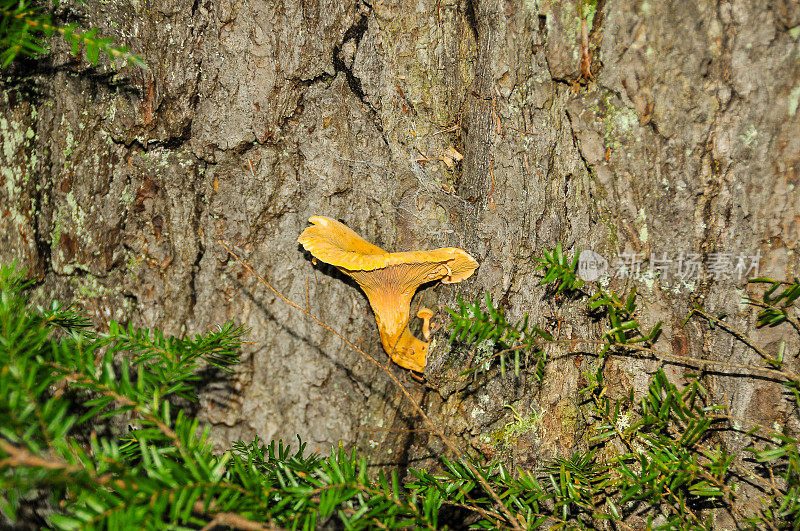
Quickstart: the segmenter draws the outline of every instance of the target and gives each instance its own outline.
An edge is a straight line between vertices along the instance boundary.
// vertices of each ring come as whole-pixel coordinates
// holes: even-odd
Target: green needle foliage
[[[535,378],[542,379],[546,358],[540,344],[541,339],[552,341],[552,337],[549,332],[529,322],[527,313],[520,322],[513,324],[507,321],[503,310],[494,306],[488,292],[485,296],[486,312],[481,309],[480,299],[471,304],[467,304],[458,296],[458,311],[446,307],[452,318],[450,343],[456,342],[489,346],[490,350],[481,354],[463,374],[488,371],[495,360],[499,360],[501,371],[505,376],[507,362],[512,361],[515,375],[519,376],[522,364],[529,364],[532,356],[535,369]],[[527,356],[523,361],[522,355]]]
[[[181,409],[194,400],[200,371],[211,366],[227,372],[237,362],[240,343],[246,331],[230,324],[194,338],[165,337],[163,333],[110,323],[107,332],[97,332],[77,309],[54,304],[48,309],[34,308],[28,299],[30,286],[16,267],[1,267],[0,276],[0,404],[0,518],[17,523],[23,506],[38,503],[42,526],[57,529],[374,529],[444,529],[448,527],[482,529],[595,529],[599,528],[714,529],[713,511],[728,511],[742,528],[800,528],[800,458],[797,440],[781,430],[752,425],[746,433],[727,416],[724,408],[711,403],[699,375],[684,375],[688,382],[678,387],[660,369],[652,376],[646,393],[636,399],[633,390],[614,396],[604,379],[603,360],[642,348],[654,351],[657,334],[639,331],[635,293],[620,297],[608,290],[598,297],[582,292],[588,311],[617,312],[618,322],[608,317],[608,331],[597,341],[601,366],[585,374],[587,385],[581,390],[590,428],[589,449],[544,464],[538,470],[509,470],[501,463],[474,457],[441,457],[438,470],[411,469],[404,484],[395,473],[376,472],[357,452],[335,447],[327,457],[309,453],[301,441],[295,451],[281,441],[236,442],[228,452],[213,451],[206,429]],[[488,340],[496,351],[480,364],[494,366],[512,349],[540,354],[554,336],[524,319],[512,325],[487,297],[485,311],[479,301],[453,311],[453,341],[473,347]],[[749,441],[744,456],[729,454],[716,437],[721,430],[733,430]],[[516,362],[514,370],[544,377],[545,361],[541,354],[532,365]],[[794,374],[767,364],[789,389],[800,389]],[[564,272],[549,280],[556,289],[565,282]],[[794,298],[788,305],[779,306],[793,319]],[[566,283],[563,290],[581,287]],[[638,326],[622,327],[633,319]]]
[[[543,378],[546,361],[545,344],[555,339],[544,327],[531,323],[528,313],[519,321],[513,324],[506,320],[503,309],[495,306],[487,292],[484,297],[486,310],[481,310],[481,300],[468,304],[458,297],[458,311],[446,308],[452,317],[450,343],[457,342],[475,346],[476,355],[464,374],[488,371],[496,360],[505,376],[507,363],[513,363],[514,374],[519,377],[521,365],[534,366],[533,375],[538,381]],[[620,297],[613,291],[597,286],[591,297],[584,289],[584,281],[578,278],[575,272],[580,252],[576,250],[571,259],[565,256],[559,243],[552,252],[544,251],[544,257],[535,259],[539,262],[537,269],[545,273],[540,285],[549,285],[556,294],[588,297],[588,310],[594,314],[605,314],[611,327],[602,337],[605,342],[601,352],[604,356],[612,346],[618,349],[627,344],[638,344],[651,345],[659,338],[662,322],[657,322],[649,331],[643,332],[636,316],[637,293],[635,287],[626,296]]]
[[[57,25],[52,21],[52,17],[46,10],[48,6],[44,3],[30,0],[0,0],[0,68],[5,68],[19,55],[37,57],[49,53],[47,41],[55,35],[60,35],[69,45],[73,54],[77,56],[83,49],[89,62],[94,66],[98,63],[100,54],[104,53],[114,62],[118,60],[129,64],[145,67],[143,61],[137,56],[130,53],[126,46],[114,46],[112,38],[99,36],[97,27],[82,32],[77,25]]]
[[[73,309],[55,304],[48,310],[34,310],[27,301],[28,286],[19,270],[2,266],[0,276],[0,386],[4,391],[0,396],[0,510],[13,521],[23,500],[45,486],[52,491],[51,503],[63,510],[48,516],[49,524],[57,528],[134,528],[152,521],[154,515],[169,521],[225,488],[219,486],[229,457],[213,455],[204,430],[173,405],[176,398],[195,400],[193,381],[199,380],[198,371],[210,365],[225,370],[238,361],[239,344],[246,330],[229,324],[197,338],[165,338],[161,333],[121,326],[112,322],[107,333],[91,332],[88,321]],[[94,429],[106,417],[123,416],[134,428],[118,437],[99,437]],[[164,516],[161,504],[170,504],[170,516]]]
[[[708,402],[708,394],[701,383],[702,369],[713,361],[681,358],[675,361],[700,367],[701,373],[683,375],[689,381],[679,389],[660,369],[652,376],[647,393],[637,400],[631,387],[625,394],[612,397],[604,380],[605,361],[611,356],[633,356],[670,361],[654,347],[661,334],[661,321],[645,331],[637,314],[637,294],[635,286],[626,294],[579,280],[575,272],[579,251],[569,260],[559,246],[538,259],[543,281],[554,293],[585,300],[588,317],[607,321],[607,328],[596,339],[586,338],[583,343],[598,345],[598,369],[584,373],[587,384],[580,392],[585,398],[591,428],[590,449],[545,466],[549,515],[548,525],[570,528],[598,528],[607,520],[622,522],[626,528],[691,529],[713,529],[713,510],[725,510],[743,527],[778,529],[800,529],[800,446],[797,439],[780,427],[766,428],[753,423],[746,432],[739,424],[745,420],[729,418],[724,407]],[[510,352],[533,352],[542,361],[547,345],[556,341],[544,327],[530,325],[527,313],[519,323],[511,324],[486,294],[483,311],[480,298],[470,305],[460,300],[458,311],[451,310],[451,342],[479,353],[488,340],[493,348],[488,356],[477,356],[464,373],[486,372],[497,358],[504,374],[504,357]],[[797,312],[800,284],[759,277],[749,282],[767,286],[761,298],[746,297],[744,302],[760,308],[755,326],[776,326],[787,322],[800,334]],[[785,340],[774,352],[768,352],[724,321],[725,316],[714,317],[695,307],[687,319],[701,316],[712,330],[719,329],[734,335],[758,354],[762,365],[740,366],[757,374],[769,373],[788,390],[800,410],[800,377],[784,367]],[[749,441],[743,455],[732,455],[721,445],[718,432],[735,432]],[[538,381],[545,377],[544,365],[537,363],[530,372]],[[743,484],[758,493],[741,494]]]
[[[553,284],[557,293],[564,291],[573,292],[580,290],[584,283],[577,275],[576,270],[579,258],[579,250],[576,250],[571,261],[563,252],[559,242],[552,252],[544,251],[544,256],[540,258],[536,258],[538,265],[536,269],[544,271],[544,277],[541,281],[540,285]]]
[[[750,283],[765,284],[769,286],[764,292],[761,300],[748,297],[745,300],[748,304],[762,308],[758,315],[757,326],[776,326],[785,322],[790,322],[799,332],[797,317],[793,317],[792,312],[796,312],[795,303],[800,296],[800,281],[796,277],[792,283],[762,277],[749,280]]]
[[[0,405],[0,510],[7,520],[17,521],[22,506],[43,492],[48,493],[49,509],[44,510],[44,526],[57,529],[184,529],[218,525],[244,529],[292,528],[314,529],[321,525],[352,529],[391,528],[438,528],[443,523],[442,508],[465,505],[479,517],[473,520],[485,527],[508,527],[507,518],[496,511],[489,495],[481,489],[477,473],[501,491],[506,501],[527,509],[526,499],[547,498],[544,489],[532,495],[522,482],[495,465],[476,465],[472,471],[464,463],[446,461],[447,471],[437,476],[417,470],[414,483],[402,486],[396,474],[369,474],[366,460],[339,447],[326,458],[307,453],[302,442],[295,453],[281,442],[238,444],[222,454],[213,451],[205,430],[179,407],[185,400],[195,400],[194,387],[199,371],[210,365],[227,371],[238,359],[239,344],[246,330],[229,325],[193,339],[166,337],[159,332],[125,327],[112,322],[105,333],[94,332],[84,317],[70,307],[33,308],[28,301],[29,285],[18,269],[5,267],[0,268]],[[129,426],[120,434],[103,423],[115,416]]]

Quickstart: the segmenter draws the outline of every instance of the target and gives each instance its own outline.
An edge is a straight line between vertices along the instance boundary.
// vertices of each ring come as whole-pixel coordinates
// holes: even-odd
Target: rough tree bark
[[[276,288],[385,361],[365,295],[331,269],[313,265],[295,241],[311,214],[340,218],[368,239],[391,250],[460,245],[482,262],[477,274],[464,284],[427,289],[421,296],[432,306],[489,292],[508,307],[509,315],[588,322],[575,308],[544,297],[532,258],[555,243],[597,251],[608,258],[634,252],[660,258],[698,252],[707,264],[714,253],[761,254],[760,272],[783,279],[799,274],[800,230],[800,6],[795,1],[589,2],[588,44],[582,42],[577,0],[301,1],[175,0],[120,2],[89,1],[69,10],[140,52],[151,70],[88,68],[62,53],[40,63],[17,65],[3,83],[0,164],[0,260],[20,259],[40,281],[41,298],[79,299],[98,320],[119,319],[177,334],[199,332],[229,319],[251,326],[248,360],[234,381],[204,394],[202,414],[222,447],[237,439],[301,437],[322,451],[341,441],[375,456],[380,464],[402,466],[441,452],[441,443],[414,429],[422,426],[386,375],[298,312],[281,303],[228,255],[216,240],[226,241]],[[587,437],[578,395],[583,373],[597,363],[590,356],[553,358],[542,384],[492,374],[461,394],[453,393],[456,368],[442,348],[433,353],[426,385],[393,368],[439,426],[463,444],[527,468],[585,445]],[[694,302],[714,313],[727,312],[735,325],[752,331],[753,313],[739,306],[745,284],[736,278],[681,282],[662,278],[638,284],[651,320],[664,319],[664,350],[742,362],[752,354],[729,337],[678,324]],[[717,375],[707,377],[713,399],[762,424],[795,422],[795,415],[780,406],[779,386]],[[507,405],[542,416],[539,428],[505,447],[490,436],[514,417]],[[622,359],[609,362],[607,380],[615,386],[633,385],[641,391],[654,364]],[[581,76],[581,45],[589,45],[592,82]],[[561,329],[561,337],[597,332],[591,322]],[[441,156],[451,146],[465,156],[451,168]],[[775,340],[780,331],[755,332],[762,344]]]

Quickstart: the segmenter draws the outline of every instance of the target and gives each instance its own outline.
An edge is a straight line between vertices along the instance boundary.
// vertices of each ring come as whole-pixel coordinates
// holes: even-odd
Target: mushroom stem
[[[414,292],[386,289],[386,285],[381,285],[381,289],[374,288],[371,283],[361,282],[362,276],[358,274],[353,275],[367,296],[375,316],[383,348],[398,365],[421,373],[426,365],[429,342],[422,341],[412,335],[408,328],[410,313],[410,305]]]

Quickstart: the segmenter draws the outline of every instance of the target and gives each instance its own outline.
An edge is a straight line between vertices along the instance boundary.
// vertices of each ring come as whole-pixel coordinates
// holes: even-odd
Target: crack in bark
[[[700,159],[701,166],[704,159],[708,158],[712,178],[708,184],[708,188],[702,195],[703,202],[701,214],[705,226],[700,244],[701,263],[707,263],[709,254],[713,251],[716,245],[713,232],[717,227],[716,219],[712,211],[713,203],[721,191],[725,173],[722,168],[722,162],[715,157],[714,152],[715,135],[721,117],[726,109],[722,105],[717,95],[716,99],[718,103],[711,126],[707,134],[706,139]],[[716,16],[722,27],[722,37],[720,61],[723,65],[720,74],[720,79],[724,81],[726,72],[730,72],[730,67],[732,40],[730,33],[733,24],[722,24],[721,3],[717,2],[717,9]],[[706,275],[698,284],[698,288],[691,296],[693,303],[700,304],[707,297],[715,280],[713,275]],[[729,106],[734,97],[739,97],[731,84],[731,96]],[[703,340],[705,343],[705,333],[703,333]]]
[[[544,42],[546,44],[547,39],[548,35],[547,28],[547,18],[546,14],[538,14],[537,18],[538,20],[538,31]]]
[[[549,150],[548,157],[547,168],[545,174],[545,182],[550,182],[550,176],[552,175],[556,152],[557,141],[554,141]],[[548,209],[547,202],[535,221],[536,234],[541,234],[541,224],[546,215]]]
[[[162,139],[149,139],[143,140],[135,137],[130,140],[117,138],[112,134],[108,132],[108,137],[115,145],[124,147],[130,150],[139,150],[146,154],[150,149],[157,148],[161,148],[174,151],[182,147],[192,139],[192,132],[193,118],[189,118],[188,122],[182,128],[179,134],[166,137]]]
[[[466,119],[464,123],[466,135],[465,143],[467,147],[458,184],[458,195],[467,202],[474,203],[484,194],[489,187],[492,141],[494,129],[494,105],[493,78],[491,66],[496,29],[495,22],[499,14],[488,7],[482,11],[482,4],[476,4],[474,0],[467,0],[465,17],[476,38],[476,56],[471,104],[467,105],[465,112]]]
[[[368,28],[369,15],[372,11],[372,6],[366,2],[361,2],[367,9],[351,27],[346,30],[340,43],[334,46],[331,59],[335,74],[324,72],[310,78],[294,77],[288,79],[300,93],[298,97],[297,104],[290,114],[282,117],[276,125],[275,130],[284,130],[287,124],[303,112],[306,91],[318,83],[330,84],[335,78],[338,73],[344,74],[348,87],[353,94],[368,111],[371,120],[378,131],[386,146],[390,148],[389,143],[377,110],[367,98],[362,86],[361,79],[354,74],[352,67],[347,67],[341,55],[342,46],[349,41],[354,41],[357,55],[358,47]],[[270,137],[244,142],[225,151],[245,152],[253,146],[272,145],[278,147],[283,144],[282,139]]]
[[[138,298],[135,294],[124,291],[125,290],[120,290],[120,295],[131,303],[131,308],[138,308],[139,306]]]
[[[467,22],[472,33],[476,43],[479,43],[479,27],[476,14],[475,4],[475,0],[466,0],[465,3],[464,17]]]
[[[42,210],[43,195],[46,191],[49,194],[51,190],[51,182],[45,179],[45,186],[35,186],[34,201],[34,205],[33,209],[36,214],[36,218],[33,223],[33,234],[34,244],[39,255],[39,260],[42,265],[42,280],[49,273],[54,271],[52,263],[52,251],[51,244],[46,241],[40,231],[40,226]],[[44,175],[42,172],[37,172],[40,180]]]
[[[368,28],[369,15],[372,11],[370,4],[363,3],[369,8],[366,12],[362,13],[358,21],[346,31],[343,37],[342,42],[334,47],[332,57],[332,63],[336,72],[340,72],[344,74],[349,88],[359,101],[368,109],[371,120],[380,134],[386,145],[389,149],[389,142],[383,127],[378,111],[368,99],[363,89],[361,79],[354,74],[352,65],[348,67],[341,55],[341,47],[350,40],[354,41],[356,52],[355,50],[353,63],[358,52],[358,48],[362,39]]]
[[[586,170],[591,174],[592,172],[590,163],[588,162],[580,148],[580,142],[575,131],[575,129],[572,117],[566,105],[564,110],[566,118],[569,124],[571,136],[572,136],[573,144],[581,159]]]
[[[577,136],[572,118],[567,106],[565,105],[564,110],[572,137],[574,147],[578,154],[589,177],[595,174],[594,173],[593,169],[580,148],[580,142]],[[568,207],[569,203],[567,195],[569,180],[572,175],[571,173],[565,177],[564,202],[564,219],[567,224],[571,218],[569,214]]]
[[[191,315],[195,316],[195,310],[197,302],[197,286],[196,281],[201,268],[200,264],[205,254],[206,250],[201,231],[201,221],[203,210],[204,195],[200,186],[195,187],[199,191],[195,194],[194,209],[194,218],[192,221],[193,229],[198,247],[195,259],[191,267],[190,276],[190,293],[189,297],[190,311]],[[203,171],[206,167],[200,168],[198,167],[195,173],[195,183],[202,180]],[[198,165],[203,163],[201,160]]]
[[[599,58],[601,47],[604,16],[605,0],[598,0],[596,5],[592,28],[589,33],[590,59],[590,73],[595,79],[599,77],[602,72],[604,64]],[[596,64],[597,68],[593,68]]]

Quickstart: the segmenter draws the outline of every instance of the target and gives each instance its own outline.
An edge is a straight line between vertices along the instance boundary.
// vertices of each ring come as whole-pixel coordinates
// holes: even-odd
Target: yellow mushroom
[[[443,283],[456,283],[469,277],[478,266],[477,262],[461,248],[443,248],[426,251],[415,251],[390,253],[366,241],[345,225],[333,219],[313,215],[309,220],[312,225],[304,230],[297,240],[314,258],[334,266],[354,279],[366,294],[375,315],[383,347],[396,364],[421,373],[426,365],[430,331],[429,321],[433,314],[429,309],[422,309],[419,316],[423,321],[423,331],[426,341],[422,341],[412,335],[408,328],[411,300],[419,285],[440,279]]]
[[[434,316],[433,311],[425,307],[421,307],[417,313],[417,317],[423,321],[422,334],[426,341],[430,341],[431,332],[430,329],[430,319]]]

